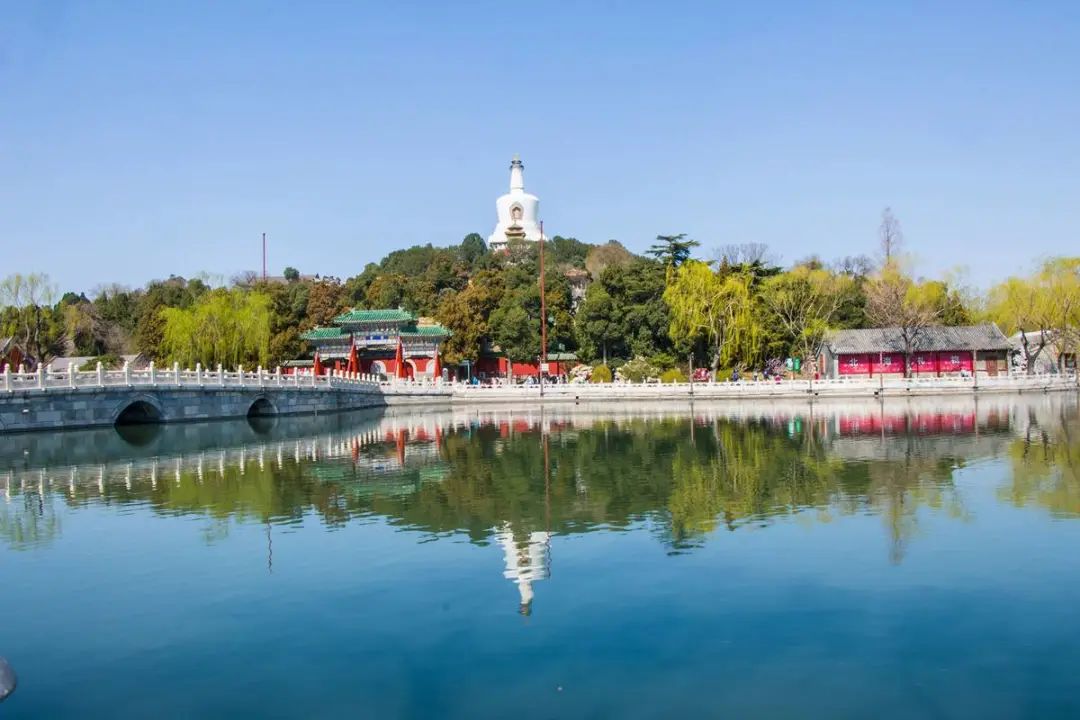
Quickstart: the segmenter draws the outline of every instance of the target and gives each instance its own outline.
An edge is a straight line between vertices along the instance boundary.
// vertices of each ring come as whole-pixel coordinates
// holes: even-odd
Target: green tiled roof
[[[353,309],[334,318],[333,323],[361,323],[384,322],[411,322],[415,318],[408,312],[401,309],[385,309],[365,310]]]
[[[420,326],[411,326],[402,328],[401,335],[407,335],[431,337],[446,337],[450,335],[450,331],[440,325],[424,325]]]
[[[345,335],[341,327],[317,327],[301,335],[301,338],[305,340],[327,340],[341,338]]]

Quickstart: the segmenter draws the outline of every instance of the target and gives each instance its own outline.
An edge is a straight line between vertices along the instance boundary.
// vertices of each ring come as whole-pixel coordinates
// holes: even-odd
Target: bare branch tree
[[[874,326],[885,328],[896,328],[898,345],[894,349],[905,356],[905,377],[910,377],[913,354],[922,346],[929,328],[939,322],[941,311],[941,304],[934,302],[933,287],[928,284],[917,284],[898,269],[894,263],[888,263],[879,276],[872,279],[866,286],[867,304],[867,317]]]
[[[891,207],[886,207],[882,212],[882,219],[879,228],[879,239],[886,264],[890,261],[895,254],[899,253],[903,244],[903,232],[899,221],[892,212]]]
[[[870,257],[866,255],[859,255],[855,256],[847,256],[831,263],[830,267],[834,272],[852,277],[866,277],[870,275],[874,268],[874,264]]]
[[[54,303],[57,290],[47,275],[35,273],[24,275],[17,273],[4,279],[0,284],[0,307],[6,305],[14,308],[20,320],[21,329],[20,338],[24,349],[40,362],[44,354],[41,340],[44,327],[43,309],[48,311]]]
[[[772,265],[778,262],[777,258],[769,249],[768,244],[751,242],[752,243],[743,243],[722,245],[715,249],[713,255],[715,263],[733,266]]]

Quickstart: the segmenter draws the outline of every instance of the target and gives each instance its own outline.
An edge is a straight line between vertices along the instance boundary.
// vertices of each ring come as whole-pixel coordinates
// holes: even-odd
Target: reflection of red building
[[[992,410],[980,423],[974,410],[959,412],[922,411],[911,413],[902,412],[888,414],[882,411],[870,411],[838,414],[835,419],[835,427],[838,434],[846,436],[873,435],[892,435],[909,433],[918,435],[961,434],[973,433],[978,429],[991,430],[1000,429],[1008,426],[1008,418]]]
[[[913,339],[914,352],[910,356],[910,370],[912,376],[943,376],[978,373],[984,375],[994,375],[1007,372],[1009,341],[994,324],[973,326],[924,328]],[[821,364],[827,377],[887,376],[903,377],[905,364],[904,341],[899,328],[872,328],[836,331],[829,336],[823,346]]]

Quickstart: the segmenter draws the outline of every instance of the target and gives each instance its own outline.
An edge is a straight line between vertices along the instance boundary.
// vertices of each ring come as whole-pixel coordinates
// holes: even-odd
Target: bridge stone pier
[[[151,370],[146,371],[80,372],[74,370],[61,374],[5,372],[0,378],[0,433],[106,426],[117,424],[166,423],[260,416],[329,413],[389,405],[449,402],[450,389],[439,385],[406,383],[382,383],[369,376],[341,373],[324,376],[288,376],[259,370],[254,373],[173,369]]]

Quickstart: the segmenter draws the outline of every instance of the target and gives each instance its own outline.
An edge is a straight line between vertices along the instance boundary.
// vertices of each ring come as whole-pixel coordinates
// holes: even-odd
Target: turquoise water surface
[[[19,674],[19,689],[0,708],[5,718],[658,718],[685,717],[1063,718],[1080,716],[1080,411],[1075,394],[1053,396],[815,404],[665,404],[535,409],[465,408],[29,435],[0,438],[0,650]]]

